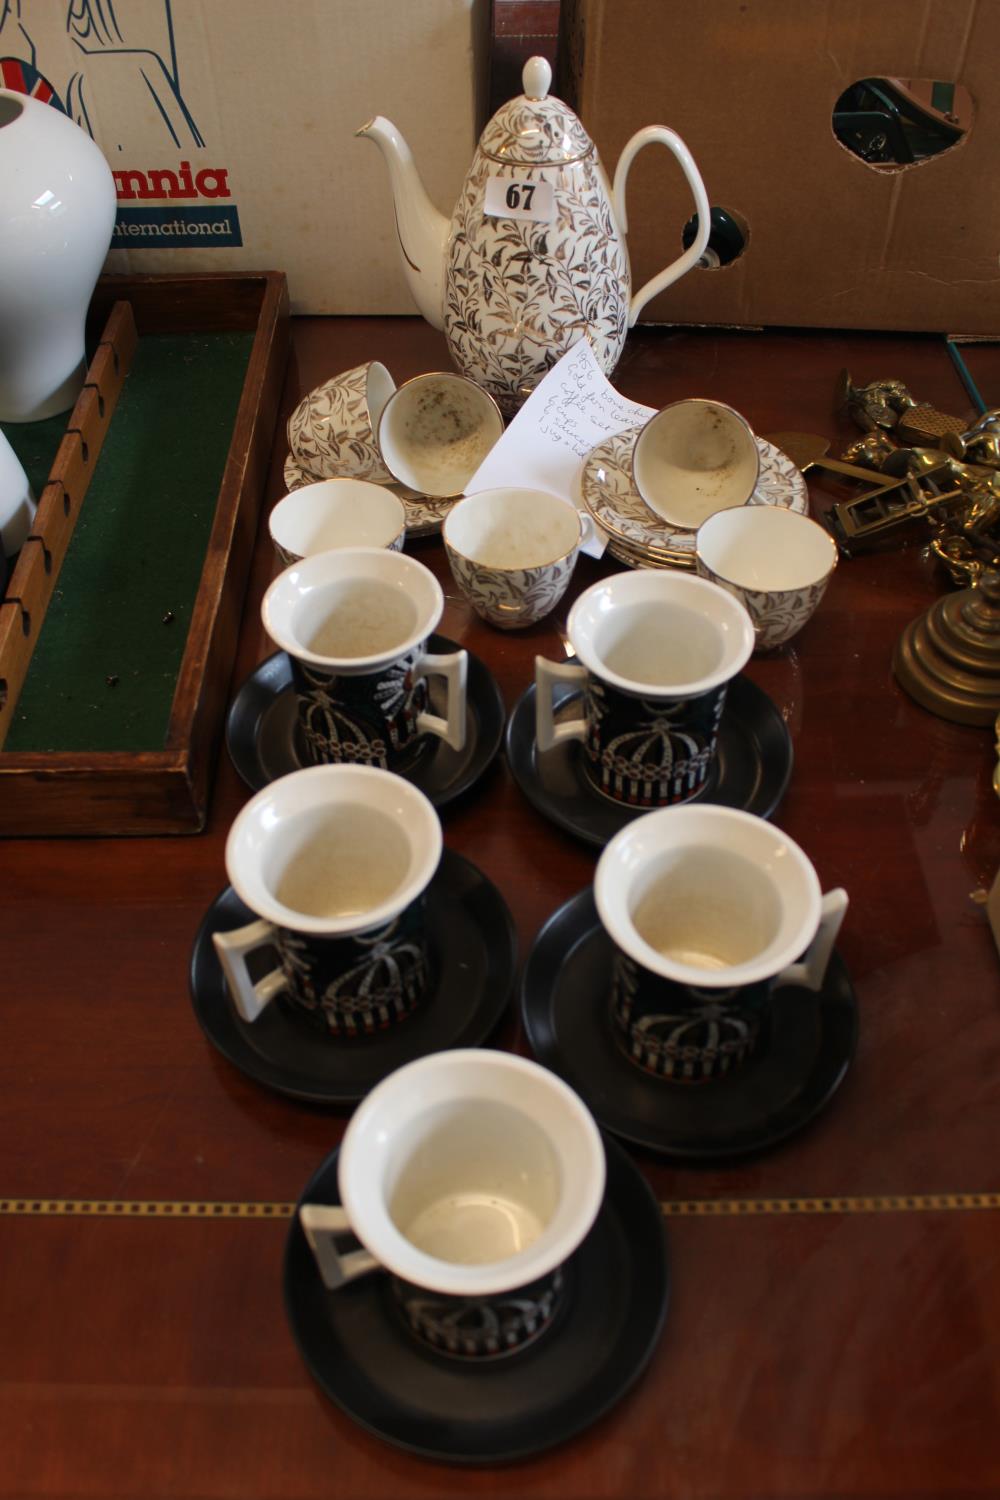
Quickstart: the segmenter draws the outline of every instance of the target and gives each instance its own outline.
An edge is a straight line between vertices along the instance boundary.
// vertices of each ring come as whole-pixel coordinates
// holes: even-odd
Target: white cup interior
[[[594,675],[628,693],[692,697],[725,683],[745,665],[753,649],[755,630],[744,607],[723,589],[701,578],[639,569],[634,573],[614,575],[584,592],[571,609],[566,630],[580,660]]]
[[[426,796],[406,781],[376,768],[338,765],[309,768],[278,779],[249,802],[234,821],[226,845],[226,871],[236,892],[258,916],[295,931],[333,936],[361,932],[390,920],[418,897],[435,872],[442,848],[440,820]]]
[[[510,1054],[480,1050],[443,1052],[407,1065],[375,1088],[353,1115],[341,1149],[338,1173],[342,1200],[356,1234],[385,1267],[419,1286],[456,1295],[489,1294],[522,1286],[554,1269],[570,1256],[590,1228],[602,1200],[605,1172],[603,1146],[592,1118],[577,1096],[549,1071]]]
[[[398,481],[425,496],[443,498],[459,495],[503,431],[503,419],[493,399],[470,379],[445,372],[433,372],[416,377],[397,388],[385,404],[378,426],[378,443],[385,465]]]
[[[459,555],[483,566],[498,570],[518,570],[544,566],[564,559],[580,544],[581,532],[579,512],[568,502],[548,492],[515,488],[498,488],[478,492],[458,502],[449,512],[443,524],[443,534],[446,545]]]
[[[705,844],[664,852],[635,881],[630,908],[631,920],[639,937],[664,957],[687,967],[719,973],[755,959],[773,943],[781,927],[781,905],[775,885],[742,855]]]
[[[695,986],[716,987],[744,984],[773,976],[800,956],[815,934],[820,914],[820,883],[808,858],[784,833],[752,815],[723,807],[666,808],[638,819],[606,845],[595,876],[595,897],[603,925],[620,948],[651,972]]]
[[[759,476],[760,457],[755,437],[742,416],[729,407],[713,401],[694,399],[677,402],[656,413],[640,431],[633,452],[633,477],[640,496],[653,511],[680,528],[695,529],[710,515],[722,508],[742,505],[751,497]]]
[[[433,574],[423,564],[400,553],[377,548],[346,548],[316,554],[284,570],[268,589],[262,604],[262,622],[272,641],[300,661],[333,669],[338,666],[357,672],[376,669],[419,645],[434,631],[443,611],[443,593]]]
[[[720,511],[703,523],[698,533],[695,549],[706,567],[719,577],[738,587],[761,592],[795,591],[819,583],[831,573],[837,562],[837,549],[829,533],[808,517],[780,507],[770,506],[748,506]]]
[[[389,1214],[396,1228],[418,1251],[438,1260],[461,1265],[478,1265],[505,1260],[530,1248],[550,1225],[559,1202],[559,1165],[556,1153],[543,1128],[522,1110],[504,1101],[463,1098],[434,1104],[422,1118],[407,1151],[387,1180]]]
[[[276,504],[269,517],[269,531],[274,543],[287,554],[302,558],[327,550],[355,546],[388,547],[405,530],[406,514],[402,502],[385,487],[365,481],[345,478],[328,480],[304,486],[290,493]]]

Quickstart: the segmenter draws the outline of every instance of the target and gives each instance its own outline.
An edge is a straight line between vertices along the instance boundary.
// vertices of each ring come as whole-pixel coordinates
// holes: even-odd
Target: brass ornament
[[[842,459],[859,466],[879,470],[885,461],[900,450],[886,432],[876,429],[851,443],[842,453]]]
[[[847,454],[840,460],[827,457],[830,441],[817,434],[787,431],[766,434],[765,441],[774,444],[792,460],[802,473],[815,468],[867,482],[873,479],[868,467],[854,462],[845,462]],[[895,451],[895,444],[889,443],[889,451]]]
[[[836,408],[847,412],[861,429],[868,432],[878,428],[890,430],[896,427],[902,413],[918,404],[902,381],[892,379],[875,381],[860,387],[855,386],[848,371],[844,368],[838,376],[836,392]]]
[[[921,488],[916,476],[907,476],[896,483],[872,490],[867,493],[831,507],[824,518],[844,554],[848,556],[868,545],[881,541],[913,523],[927,520],[962,502],[964,493],[958,488],[942,491],[937,486],[929,490]]]
[[[965,424],[961,418],[942,412],[930,405],[916,404],[901,414],[895,428],[895,434],[902,442],[916,446],[936,446],[949,434],[962,434]]]
[[[846,411],[866,435],[846,448],[842,460],[881,478],[881,486],[831,508],[825,519],[845,556],[884,540],[903,539],[916,523],[930,533],[930,548],[946,568],[953,582],[967,588],[976,583],[986,570],[1000,568],[1000,408],[986,410],[967,428],[961,419],[914,400],[906,386],[898,380],[880,380],[858,387],[845,369],[838,377],[835,399],[838,409]]]

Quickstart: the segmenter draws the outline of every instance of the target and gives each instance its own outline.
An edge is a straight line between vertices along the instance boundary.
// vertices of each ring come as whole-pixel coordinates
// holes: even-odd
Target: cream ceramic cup
[[[807,623],[820,603],[838,561],[837,547],[827,531],[808,517],[781,507],[752,505],[719,511],[702,524],[696,536],[696,557],[698,572],[735,595],[748,610],[755,629],[756,649],[768,650],[787,642]]]
[[[555,607],[567,589],[576,564],[583,527],[581,513],[568,502],[548,492],[504,487],[480,491],[457,502],[444,519],[442,535],[452,575],[465,597],[480,616],[501,629],[523,628],[541,620]]]
[[[745,1060],[754,1049],[775,989],[786,985],[819,991],[849,899],[841,888],[824,895],[810,859],[788,835],[759,817],[737,810],[706,804],[654,811],[628,824],[605,846],[595,874],[594,893],[600,921],[616,947],[610,1002],[612,1021],[626,1052],[639,1066],[673,1080],[697,1083],[717,1078]]]
[[[650,509],[674,526],[695,531],[716,510],[745,504],[752,495],[760,473],[760,455],[754,435],[744,418],[730,407],[711,400],[689,398],[660,409],[641,429],[634,445],[632,461],[633,478],[639,494]]]
[[[424,564],[399,552],[371,547],[323,551],[285,569],[273,582],[262,600],[261,618],[268,635],[290,658],[303,754],[310,763],[353,763],[400,769],[425,735],[441,738],[455,751],[464,748],[466,729],[467,652],[431,653],[426,647],[441,618],[445,601],[439,582]],[[443,678],[447,695],[442,716],[429,711],[427,675]]]
[[[426,1056],[399,1069],[371,1090],[352,1116],[339,1151],[338,1178],[341,1206],[303,1205],[298,1214],[326,1287],[334,1291],[367,1272],[381,1268],[392,1275],[395,1294],[414,1333],[446,1352],[474,1356],[506,1353],[533,1338],[551,1319],[561,1286],[563,1267],[589,1232],[603,1201],[606,1170],[603,1143],[590,1112],[572,1089],[547,1069],[513,1054],[485,1049],[457,1049]],[[363,1249],[343,1252],[344,1230],[352,1231]]]
[[[428,985],[428,959],[423,911],[423,895],[437,869],[442,849],[441,820],[425,795],[403,778],[372,767],[333,765],[304,769],[277,779],[248,802],[235,819],[226,842],[226,867],[231,886],[256,918],[246,927],[212,936],[239,1017],[252,1024],[273,1001],[325,1039],[345,1039],[378,1033],[406,1017],[424,998]],[[251,956],[267,952],[278,960],[264,975],[250,968]]]
[[[406,533],[406,512],[402,502],[384,486],[360,480],[334,479],[303,486],[278,501],[268,517],[269,532],[279,559],[287,566],[315,553],[344,547],[365,546],[402,550]]]
[[[470,379],[450,372],[431,372],[416,377],[401,385],[386,403],[376,430],[383,461],[396,481],[429,498],[451,498],[461,495],[470,479],[503,432],[503,418],[494,399]]]
[[[378,361],[370,361],[334,376],[315,388],[300,402],[289,419],[287,433],[291,453],[300,467],[319,478],[349,477],[387,484],[392,478],[381,458],[376,439],[376,432],[383,408],[396,387],[386,367]]]

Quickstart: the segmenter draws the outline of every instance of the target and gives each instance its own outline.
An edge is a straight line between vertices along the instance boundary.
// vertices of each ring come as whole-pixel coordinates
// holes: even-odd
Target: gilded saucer
[[[689,567],[694,565],[695,532],[673,526],[651,511],[637,492],[632,475],[632,453],[640,427],[635,427],[606,439],[591,450],[584,462],[581,480],[583,502],[594,520],[610,535],[609,553],[630,566],[657,567]],[[760,475],[749,504],[782,506],[806,515],[809,501],[805,479],[790,458],[768,441],[757,436],[761,462]]]

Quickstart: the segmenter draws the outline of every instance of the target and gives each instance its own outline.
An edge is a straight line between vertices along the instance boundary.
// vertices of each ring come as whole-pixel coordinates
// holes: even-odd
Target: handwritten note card
[[[603,374],[587,340],[582,338],[547,373],[468,483],[466,494],[503,485],[540,489],[556,493],[581,508],[580,476],[584,459],[599,442],[627,428],[645,423],[654,409],[628,400],[618,393]],[[606,544],[606,536],[593,524],[582,550],[599,558]]]

